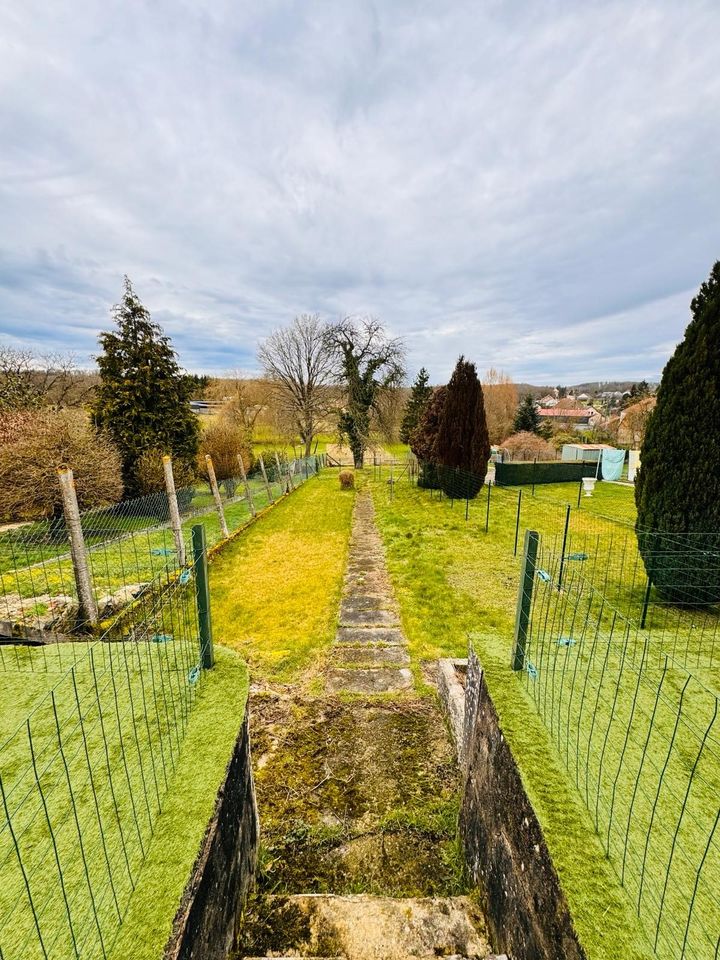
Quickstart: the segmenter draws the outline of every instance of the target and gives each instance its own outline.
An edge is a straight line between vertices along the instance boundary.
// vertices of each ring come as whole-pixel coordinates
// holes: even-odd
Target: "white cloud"
[[[165,325],[189,368],[220,370],[251,364],[258,338],[301,311],[374,313],[408,340],[411,367],[428,366],[434,379],[444,379],[461,351],[484,367],[503,366],[519,379],[551,382],[656,374],[683,332],[690,297],[720,253],[720,140],[716,120],[720,106],[720,11],[713,2],[619,2],[419,5],[274,1],[255,5],[99,2],[45,4],[13,0],[0,12],[0,331],[17,340],[91,353],[127,271],[153,314]]]

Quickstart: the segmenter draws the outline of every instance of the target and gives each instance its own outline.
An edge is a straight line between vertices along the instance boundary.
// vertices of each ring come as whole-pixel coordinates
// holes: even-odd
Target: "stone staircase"
[[[399,899],[367,896],[301,895],[264,897],[262,910],[245,923],[245,949],[253,949],[252,960],[298,957],[319,960],[429,960],[441,957],[463,960],[487,960],[493,956],[483,932],[483,918],[472,901],[468,897]],[[251,954],[246,952],[240,955],[250,960]]]
[[[472,897],[459,895],[469,889],[454,868],[453,825],[440,816],[459,787],[455,752],[442,717],[432,698],[416,696],[404,635],[369,492],[361,489],[357,496],[339,623],[321,697],[296,701],[282,696],[255,702],[256,783],[267,861],[257,893],[250,899],[243,918],[237,959],[264,960],[300,957],[313,960],[489,960],[493,955],[487,939],[484,918]]]

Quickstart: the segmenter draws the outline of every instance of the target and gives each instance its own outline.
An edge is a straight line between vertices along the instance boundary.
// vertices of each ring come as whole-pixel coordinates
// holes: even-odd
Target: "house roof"
[[[595,411],[591,408],[562,408],[555,407],[551,408],[541,408],[538,412],[541,417],[570,418],[585,418],[594,415]]]

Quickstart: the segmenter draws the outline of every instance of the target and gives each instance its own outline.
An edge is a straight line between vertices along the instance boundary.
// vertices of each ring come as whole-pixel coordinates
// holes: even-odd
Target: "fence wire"
[[[523,671],[525,684],[569,774],[589,810],[608,857],[629,894],[658,957],[716,958],[720,945],[720,903],[717,896],[720,871],[720,840],[716,834],[720,817],[720,737],[717,695],[620,610],[576,567],[563,573],[563,555],[555,542],[542,539],[529,595],[530,616]]]
[[[5,960],[107,957],[126,911],[161,811],[203,673],[200,649],[193,565],[182,570],[162,573],[146,588],[140,601],[99,640],[41,646],[0,646],[0,665],[5,693],[0,711],[0,919],[0,956]]]
[[[63,517],[20,526],[0,534],[0,641],[11,638],[44,641],[52,633],[61,638],[83,626],[69,546],[68,533]],[[113,615],[138,596],[154,578],[180,568],[171,522],[168,496],[164,491],[85,512],[80,516],[100,621]],[[319,456],[291,460],[283,459],[266,464],[267,483],[258,468],[246,481],[238,475],[219,482],[222,511],[230,535],[245,525],[254,515],[303,483],[322,466]],[[186,554],[190,554],[191,525],[200,521],[205,526],[207,545],[212,547],[224,539],[219,515],[209,484],[197,484],[176,490]]]

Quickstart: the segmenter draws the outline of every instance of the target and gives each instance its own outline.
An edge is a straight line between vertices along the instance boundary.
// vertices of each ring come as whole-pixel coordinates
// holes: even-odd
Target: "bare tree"
[[[505,372],[490,368],[486,372],[482,382],[487,423],[491,443],[498,444],[512,434],[514,420],[518,404],[518,392],[516,386]]]
[[[2,346],[0,350],[0,410],[17,410],[48,406],[58,409],[81,406],[89,400],[97,382],[97,373],[79,370],[73,354],[54,353],[38,356],[31,350]]]
[[[313,438],[319,433],[323,421],[328,415],[334,371],[334,358],[327,334],[327,326],[317,314],[301,314],[287,327],[275,331],[260,345],[259,358],[267,377],[274,387],[274,398],[279,407],[296,426],[307,455],[311,454]]]
[[[379,320],[371,317],[347,317],[328,328],[327,337],[335,362],[336,378],[344,387],[345,401],[339,422],[340,433],[352,450],[355,467],[362,468],[365,450],[369,442],[373,420],[382,426],[387,414],[386,404],[388,393],[401,385],[404,377],[404,343],[399,339],[389,338]]]

